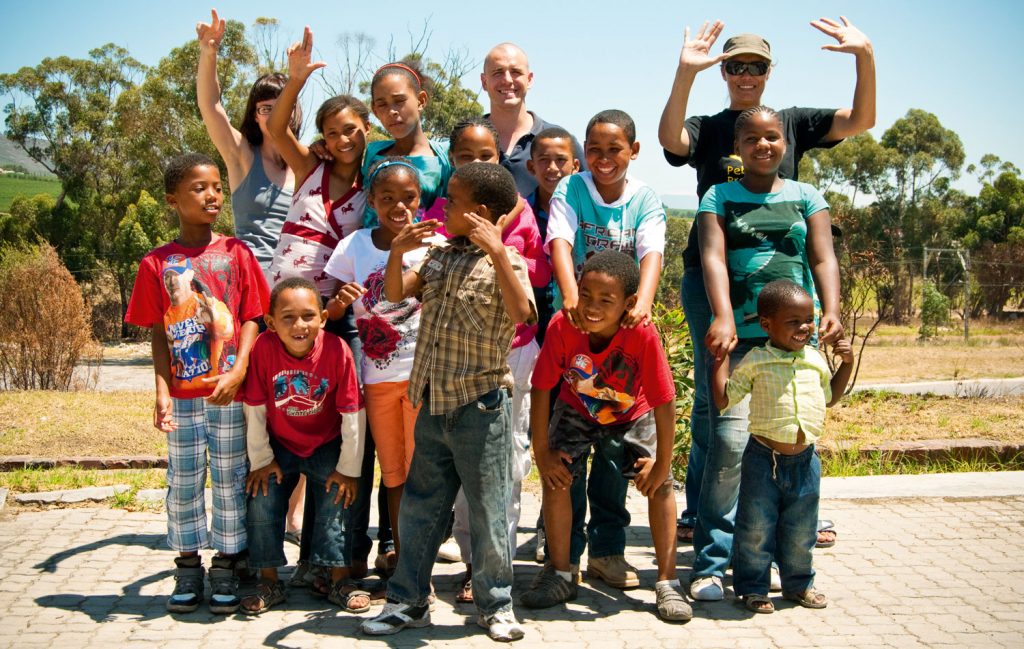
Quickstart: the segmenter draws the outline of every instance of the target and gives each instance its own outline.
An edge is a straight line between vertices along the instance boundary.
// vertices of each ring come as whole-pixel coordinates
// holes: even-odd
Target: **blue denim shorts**
[[[657,440],[655,421],[651,411],[634,420],[616,424],[600,425],[584,417],[572,406],[561,400],[557,400],[549,426],[549,447],[566,452],[574,459],[570,468],[574,479],[586,469],[586,458],[595,441],[605,438],[614,438],[621,439],[624,447],[621,463],[617,468],[626,479],[634,479],[638,470],[634,466],[638,458],[652,458],[656,456]]]

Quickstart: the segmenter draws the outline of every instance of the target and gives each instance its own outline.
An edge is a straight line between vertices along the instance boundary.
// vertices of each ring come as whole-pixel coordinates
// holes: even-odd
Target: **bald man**
[[[533,76],[526,53],[514,43],[501,43],[490,50],[485,58],[481,80],[482,89],[487,93],[490,103],[490,113],[485,116],[493,123],[499,134],[499,143],[504,156],[503,163],[513,174],[520,194],[527,197],[537,189],[537,182],[528,171],[526,165],[529,159],[533,138],[545,128],[557,126],[547,122],[526,108],[526,95],[533,82]],[[583,150],[578,141],[574,140],[575,154],[585,169]]]

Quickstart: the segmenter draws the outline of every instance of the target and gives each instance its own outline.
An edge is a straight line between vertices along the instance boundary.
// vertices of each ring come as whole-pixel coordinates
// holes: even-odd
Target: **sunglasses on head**
[[[727,74],[737,76],[747,73],[753,76],[762,76],[766,74],[770,66],[769,62],[761,61],[746,62],[731,60],[724,62],[724,68]]]

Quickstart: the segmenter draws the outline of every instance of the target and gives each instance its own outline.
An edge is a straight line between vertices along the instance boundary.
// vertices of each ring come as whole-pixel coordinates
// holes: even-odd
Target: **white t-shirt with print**
[[[415,342],[420,320],[420,303],[412,297],[397,303],[390,302],[383,296],[384,274],[390,251],[379,249],[372,241],[372,229],[360,229],[345,237],[333,252],[325,267],[325,272],[343,283],[356,282],[362,285],[367,291],[352,305],[359,336],[363,344],[362,379],[365,384],[406,381],[410,378],[415,352]],[[445,241],[438,235],[427,239],[424,246],[403,255],[403,269],[409,269],[423,258],[429,245]]]

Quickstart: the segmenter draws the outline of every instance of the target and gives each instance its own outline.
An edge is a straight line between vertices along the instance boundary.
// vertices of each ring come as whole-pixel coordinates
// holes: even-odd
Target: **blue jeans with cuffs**
[[[404,538],[396,570],[388,585],[387,600],[414,606],[425,606],[430,590],[430,579],[437,552],[442,542],[455,498],[462,485],[468,503],[473,566],[472,589],[475,603],[480,613],[487,615],[512,609],[512,550],[508,533],[507,504],[512,496],[512,473],[513,449],[510,396],[505,388],[498,388],[482,395],[472,402],[440,415],[430,415],[429,398],[425,393],[415,429],[415,450],[403,494],[398,524]]]
[[[812,566],[812,553],[817,537],[817,522],[820,491],[820,461],[814,445],[795,455],[780,454],[751,437],[742,458],[742,471],[734,541],[733,586],[737,596],[753,594],[768,595],[772,557],[779,566],[783,592],[789,594],[801,594],[813,586],[815,572]]]
[[[340,437],[321,445],[307,459],[297,456],[271,437],[271,446],[276,460],[283,474],[281,483],[272,475],[268,481],[268,492],[265,497],[261,491],[248,498],[247,530],[249,538],[250,566],[254,568],[274,568],[284,566],[287,562],[283,547],[289,498],[302,473],[306,474],[315,515],[312,531],[310,560],[312,564],[331,567],[350,566],[352,544],[351,507],[347,508],[333,502],[339,490],[335,485],[330,492],[325,491],[327,479],[335,469],[339,458],[341,443]]]

